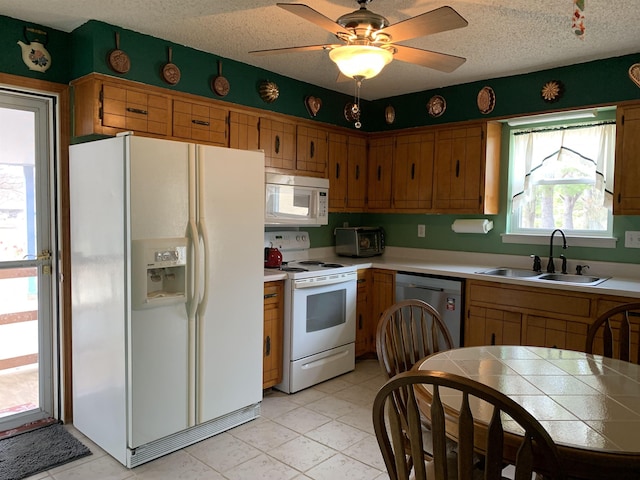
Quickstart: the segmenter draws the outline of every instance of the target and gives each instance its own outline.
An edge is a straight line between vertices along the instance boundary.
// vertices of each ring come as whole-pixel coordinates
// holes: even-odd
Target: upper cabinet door
[[[477,213],[494,214],[498,213],[499,164],[500,138],[501,126],[497,122],[478,125],[438,130],[436,134],[435,162],[434,201],[433,209],[439,213]]]
[[[295,169],[296,143],[296,130],[294,124],[275,120],[269,118],[261,117],[259,121],[259,147],[265,152],[265,167],[267,171],[285,171],[288,173],[293,173]]]
[[[395,137],[390,136],[388,137],[377,137],[371,138],[369,142],[368,163],[367,196],[367,205],[370,210],[387,210],[391,208],[392,175],[393,153],[394,149]]]
[[[367,183],[367,145],[366,138],[355,136],[348,136],[348,143],[347,156],[348,172],[347,205],[348,211],[362,211],[365,207],[366,203]]]
[[[211,104],[173,100],[173,136],[198,142],[202,142],[224,147],[228,146],[227,118],[229,113],[227,109],[215,107]]]
[[[434,147],[435,135],[431,132],[418,134],[397,136],[393,165],[393,207],[400,209],[407,209],[430,210],[432,205]]]
[[[347,193],[348,185],[347,181],[348,171],[348,139],[347,135],[330,132],[329,137],[328,172],[330,181],[329,196],[329,205],[330,211],[345,211],[347,204]]]
[[[250,114],[231,111],[229,115],[229,147],[238,149],[249,150],[255,150],[259,149],[259,131],[258,129],[259,117]]]
[[[328,156],[328,132],[323,129],[308,126],[298,125],[297,130],[296,165],[297,172],[302,175],[309,175],[327,178]]]
[[[614,191],[613,214],[618,215],[640,215],[640,163],[638,159],[640,155],[640,105],[636,105],[618,108],[617,112],[615,169],[614,178]]]

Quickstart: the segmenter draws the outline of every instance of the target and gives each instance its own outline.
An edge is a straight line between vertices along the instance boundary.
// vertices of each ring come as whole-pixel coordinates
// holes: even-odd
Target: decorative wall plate
[[[640,63],[636,63],[630,67],[628,73],[630,78],[636,86],[640,87]]]
[[[273,82],[269,81],[265,81],[260,84],[259,88],[259,92],[261,99],[267,103],[272,103],[278,98],[279,94],[279,90],[278,86]]]
[[[427,106],[427,110],[430,116],[435,117],[439,117],[445,112],[446,108],[446,103],[445,99],[441,96],[435,95],[428,101]]]
[[[496,99],[495,94],[492,88],[488,86],[484,86],[479,92],[477,96],[477,104],[479,111],[483,114],[487,114],[493,111],[495,104]]]
[[[305,99],[305,105],[311,117],[315,117],[319,111],[322,105],[322,99],[312,96],[307,96]]]
[[[541,96],[544,101],[548,103],[553,103],[558,101],[563,96],[564,92],[564,86],[562,82],[557,80],[553,80],[544,84],[541,90]]]
[[[389,105],[385,108],[385,120],[387,124],[393,124],[395,120],[395,110],[393,106]]]
[[[345,105],[344,110],[344,116],[347,121],[351,122],[355,122],[358,118],[359,117],[358,113],[358,107],[352,102],[350,102]]]

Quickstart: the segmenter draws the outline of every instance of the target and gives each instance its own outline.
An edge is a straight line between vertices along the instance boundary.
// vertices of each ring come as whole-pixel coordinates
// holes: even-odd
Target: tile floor
[[[121,465],[71,426],[68,427],[94,454],[79,460],[30,477],[27,480],[220,480],[302,480],[306,479],[321,480],[389,480],[374,434],[371,418],[371,409],[375,395],[385,379],[376,360],[360,360],[354,371],[289,396],[276,391],[266,391],[260,418],[188,447],[130,470]]]

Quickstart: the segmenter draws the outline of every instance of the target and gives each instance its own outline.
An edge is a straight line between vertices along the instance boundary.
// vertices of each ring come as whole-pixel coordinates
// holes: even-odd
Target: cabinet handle
[[[495,333],[492,333],[491,336],[491,340],[490,345],[496,345],[496,337]]]
[[[199,120],[194,120],[196,119],[192,120],[192,123],[199,125],[206,126],[210,126],[210,122]]]
[[[270,336],[267,336],[266,341],[266,351],[265,356],[269,356],[271,352],[271,341]]]
[[[415,179],[415,163],[412,163],[411,172],[411,178],[412,180]]]
[[[145,110],[128,107],[126,110],[133,113],[137,113],[139,114],[146,115],[149,113]]]
[[[618,196],[618,200],[617,200],[620,205],[621,201],[621,193],[619,193]]]
[[[276,135],[275,140],[275,153],[278,154],[280,149],[280,139],[278,135]]]
[[[279,295],[276,293],[272,293],[270,294],[264,294],[264,299],[268,299],[277,297]]]
[[[339,179],[340,177],[340,165],[338,162],[336,165],[336,179]]]
[[[381,179],[381,166],[378,166],[377,171],[377,178],[379,182]]]
[[[456,162],[456,177],[459,177],[460,165],[460,163],[458,159]]]
[[[314,156],[315,150],[315,146],[314,141],[311,141],[310,144],[310,158],[313,158]]]
[[[359,165],[356,165],[356,168],[355,175],[357,181],[359,178]]]
[[[359,315],[358,324],[358,329],[361,330],[362,330],[363,326],[363,320],[362,315]]]

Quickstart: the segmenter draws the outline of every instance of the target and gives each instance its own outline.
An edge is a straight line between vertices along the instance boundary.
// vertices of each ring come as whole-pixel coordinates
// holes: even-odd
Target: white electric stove
[[[355,366],[356,288],[356,266],[319,261],[309,258],[310,239],[307,232],[295,231],[264,232],[265,247],[277,247],[283,255],[283,264],[279,269],[287,274],[285,284],[284,335],[283,355],[284,359],[283,382],[273,387],[286,393],[293,393],[352,370]]]

